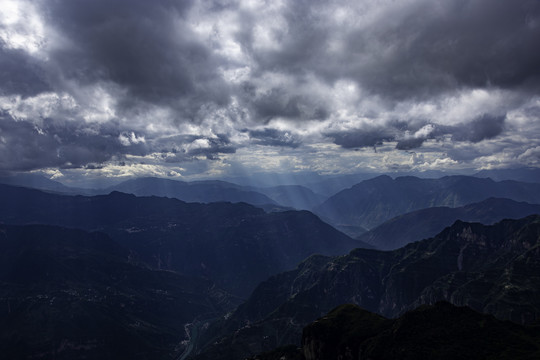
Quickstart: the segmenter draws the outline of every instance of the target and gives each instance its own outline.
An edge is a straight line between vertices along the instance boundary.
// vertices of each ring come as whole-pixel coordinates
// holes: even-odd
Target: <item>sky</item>
[[[137,176],[158,176],[179,179],[212,178],[265,172],[335,174],[362,172],[482,170],[540,165],[540,0],[417,0],[269,1],[247,0],[200,1],[178,0],[3,0],[0,9],[0,173],[32,172],[65,182],[104,178],[121,179]]]

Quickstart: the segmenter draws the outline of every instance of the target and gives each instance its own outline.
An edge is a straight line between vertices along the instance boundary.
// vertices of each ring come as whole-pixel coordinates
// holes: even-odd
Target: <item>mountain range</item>
[[[11,358],[72,358],[198,359],[233,359],[254,356],[258,359],[321,359],[370,357],[383,359],[401,357],[404,350],[414,358],[461,358],[463,349],[475,348],[468,358],[537,356],[537,328],[529,326],[540,321],[540,214],[540,193],[540,184],[459,176],[430,179],[384,176],[365,180],[328,198],[300,185],[261,186],[239,185],[222,181],[182,182],[168,179],[146,178],[130,180],[106,189],[91,190],[71,188],[47,179],[42,181],[32,176],[0,187],[0,309],[0,352]],[[526,347],[527,352],[499,352],[506,345],[516,349]],[[421,338],[428,338],[438,346],[422,346]],[[491,341],[468,342],[476,334]],[[20,184],[42,187],[45,191],[26,188]],[[355,239],[335,229],[354,235],[367,230]],[[462,325],[447,325],[453,319],[458,319]],[[460,338],[459,327],[469,336]]]
[[[411,176],[394,178],[384,175],[372,179],[363,181],[328,198],[325,202],[313,209],[316,214],[329,223],[337,225],[344,225],[361,226],[369,230],[396,216],[424,208],[440,206],[457,207],[476,202],[482,201],[491,197],[504,198],[538,204],[540,200],[540,183],[528,183],[513,181],[506,181],[496,182],[490,179],[478,178],[466,176],[450,176],[437,179],[423,179]]]
[[[172,270],[188,275],[208,277],[225,289],[238,296],[247,296],[259,282],[276,273],[293,268],[302,260],[312,254],[344,254],[356,247],[372,247],[346,236],[307,211],[291,211],[268,213],[256,207],[243,203],[232,204],[223,202],[210,204],[188,203],[175,199],[155,197],[139,197],[118,192],[97,196],[63,196],[24,188],[0,185],[0,221],[12,224],[44,224],[83,229],[89,231],[102,231],[133,252],[132,256],[154,268]]]
[[[410,244],[403,248],[387,252],[355,248],[349,255],[335,257],[313,256],[301,263],[297,269],[274,276],[259,285],[249,298],[230,316],[215,322],[201,341],[196,359],[229,359],[256,354],[287,344],[300,344],[303,327],[341,304],[351,303],[386,317],[396,317],[423,304],[432,304],[444,300],[459,306],[468,306],[477,311],[491,314],[500,319],[525,324],[537,322],[540,317],[540,217],[536,215],[517,220],[505,220],[491,226],[458,221],[433,238]]]
[[[131,194],[138,196],[153,196],[175,198],[187,202],[211,203],[212,202],[243,202],[255,205],[271,204],[276,205],[277,203],[265,195],[247,188],[234,184],[222,181],[203,181],[189,182],[149,177],[151,178],[141,178],[125,181],[119,184],[106,189],[102,192],[107,193],[115,191]]]
[[[511,180],[519,181],[523,182],[540,183],[540,169],[536,168],[526,167],[521,168],[505,169],[498,169],[482,170],[474,174],[475,177],[488,178],[488,177],[496,181]]]
[[[263,205],[277,205],[302,210],[309,210],[323,202],[327,198],[315,193],[309,188],[299,185],[283,185],[271,187],[265,187],[243,186],[224,181],[211,180],[186,182],[174,180],[155,178],[138,178],[129,180],[103,190],[103,194],[115,191],[133,194],[139,196],[158,196],[174,198],[189,202],[198,202],[205,203],[225,201],[236,203],[243,202],[258,206]]]
[[[235,203],[244,202],[272,211],[278,211],[295,209],[313,211],[326,220],[351,235],[357,235],[391,218],[411,211],[438,206],[456,207],[484,200],[491,197],[504,198],[532,203],[540,203],[540,184],[507,180],[496,182],[488,178],[465,176],[450,176],[429,179],[410,176],[404,176],[393,179],[386,175],[370,178],[368,174],[359,174],[328,179],[324,182],[307,184],[313,188],[300,185],[259,186],[238,184],[217,180],[192,181],[188,182],[170,179],[150,177],[131,179],[103,189],[86,189],[69,187],[57,182],[38,175],[23,175],[8,177],[0,177],[0,184],[23,186],[61,194],[77,195],[105,195],[115,191],[133,194],[137,196],[154,196],[174,198],[184,201],[206,203],[226,201]],[[536,172],[522,168],[517,174],[525,173],[533,176]]]
[[[457,220],[469,222],[478,222],[489,225],[504,219],[516,219],[535,214],[540,214],[540,205],[514,201],[509,199],[490,198],[483,201],[455,208],[447,207],[433,207],[415,211],[398,216],[387,221],[370,231],[360,235],[358,239],[382,250],[393,250],[404,246],[409,243],[434,236],[440,232],[446,227],[451,225]]]

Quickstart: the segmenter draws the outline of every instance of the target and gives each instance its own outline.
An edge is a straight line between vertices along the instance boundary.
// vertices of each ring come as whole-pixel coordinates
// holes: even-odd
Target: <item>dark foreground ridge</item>
[[[388,359],[419,360],[423,359],[444,360],[467,359],[471,360],[496,359],[500,360],[529,359],[540,359],[540,326],[524,326],[509,322],[499,320],[490,315],[481,314],[466,307],[457,307],[445,302],[439,302],[434,305],[424,305],[395,319],[388,319],[362,309],[355,305],[343,305],[336,308],[327,315],[303,328],[302,348],[292,345],[253,357],[249,360],[359,360],[363,359],[384,360]]]
[[[167,359],[182,353],[187,335],[184,326],[197,318],[212,318],[232,309],[239,301],[218,288],[208,280],[184,276],[168,271],[153,270],[129,261],[127,252],[104,234],[41,225],[13,226],[0,225],[0,358],[5,359]]]

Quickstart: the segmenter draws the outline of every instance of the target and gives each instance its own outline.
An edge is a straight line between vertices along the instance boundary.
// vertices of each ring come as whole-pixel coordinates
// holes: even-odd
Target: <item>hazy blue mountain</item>
[[[31,188],[54,193],[73,195],[92,195],[101,194],[104,190],[82,188],[67,186],[58,181],[52,180],[42,175],[27,173],[20,173],[1,177],[0,178],[0,184]]]
[[[105,232],[133,252],[136,257],[154,268],[172,270],[191,275],[208,277],[227,290],[237,295],[247,296],[259,282],[271,275],[295,267],[298,262],[312,254],[343,254],[358,246],[370,246],[354,240],[323,222],[312,213],[305,211],[291,211],[268,213],[256,207],[243,203],[214,203],[208,204],[188,203],[175,199],[155,197],[139,197],[118,192],[93,197],[77,196],[62,196],[29,189],[0,185],[0,222],[14,224],[27,224],[38,223],[101,231]]]
[[[446,227],[451,225],[457,220],[472,222],[478,222],[489,225],[504,219],[516,219],[535,214],[540,214],[540,205],[514,201],[508,199],[490,198],[481,202],[455,208],[445,207],[433,207],[415,211],[396,217],[385,222],[374,229],[361,235],[358,239],[382,250],[393,250],[404,246],[411,242],[431,237],[442,231]]]
[[[301,171],[303,172],[285,173],[270,173],[266,172],[256,173],[251,172],[243,176],[228,177],[221,179],[233,183],[251,187],[262,188],[293,185],[300,185],[308,188],[318,194],[328,197],[342,190],[350,187],[362,181],[384,174],[380,172],[365,172],[322,175],[312,171]],[[430,170],[426,171],[395,171],[387,174],[393,177],[406,176],[416,176],[424,178],[434,178],[458,174],[437,170]]]
[[[482,170],[474,174],[473,176],[483,178],[490,178],[496,181],[511,180],[526,182],[539,183],[540,181],[540,168],[516,168],[514,169],[502,169]]]
[[[315,191],[328,197],[330,197],[341,191],[349,188],[359,183],[376,177],[385,175],[393,178],[413,176],[421,178],[438,178],[450,175],[456,175],[454,174],[449,174],[443,171],[433,170],[422,172],[415,171],[403,172],[381,173],[362,173],[339,175],[328,176],[321,180],[314,182],[308,182],[304,185]]]
[[[526,324],[535,323],[540,319],[540,216],[532,216],[517,220],[505,220],[491,226],[458,221],[433,238],[410,244],[403,248],[387,252],[355,248],[349,255],[335,257],[313,256],[305,260],[294,270],[273,276],[259,285],[246,302],[239,307],[231,316],[216,322],[200,340],[198,359],[224,359],[257,354],[285,344],[299,345],[303,327],[340,304],[351,303],[386,317],[396,317],[423,304],[431,304],[444,300],[459,306],[468,306],[477,311],[491,314],[500,319]]]
[[[283,185],[279,186],[264,188],[253,188],[257,191],[266,195],[281,205],[291,207],[300,210],[311,210],[316,206],[321,204],[327,197],[313,192],[312,190],[304,186],[298,185]]]
[[[276,205],[277,203],[265,195],[255,191],[232,183],[221,181],[202,181],[188,182],[159,178],[147,177],[128,180],[105,190],[105,193],[116,191],[133,194],[139,196],[156,196],[174,198],[189,202],[195,202],[206,203],[227,201],[235,203],[239,202],[243,202],[255,205],[271,204]]]
[[[305,185],[305,184],[319,181],[325,178],[325,177],[314,171],[307,171],[280,173],[270,172],[255,172],[251,171],[248,173],[242,172],[242,175],[238,175],[224,178],[222,180],[228,181],[237,184],[259,188],[280,186],[285,185]]]
[[[362,235],[368,231],[368,230],[360,226],[346,225],[334,225],[335,228],[352,237],[357,239]]]
[[[105,189],[103,193],[114,191],[129,193],[139,196],[157,196],[175,198],[188,202],[197,202],[206,203],[223,201],[236,202],[245,202],[256,206],[279,205],[285,208],[294,208],[300,210],[309,210],[323,202],[327,198],[299,185],[285,185],[270,187],[243,186],[228,182],[215,180],[187,182],[160,178],[138,178],[123,182],[115,186]]]
[[[314,191],[329,197],[362,181],[367,180],[380,175],[381,174],[365,173],[359,173],[357,174],[351,174],[335,176],[329,176],[325,178],[319,180],[306,183],[305,185]]]
[[[185,350],[187,337],[184,326],[198,318],[208,318],[218,316],[232,309],[238,301],[207,280],[182,276],[173,272],[152,270],[127,260],[129,253],[104,234],[40,225],[16,226],[0,225],[0,345],[0,352],[5,359],[29,359],[33,358],[62,359],[164,359],[179,355]]]
[[[439,206],[457,207],[484,200],[491,197],[505,198],[532,203],[540,203],[540,184],[535,184],[512,181],[496,182],[490,179],[484,179],[467,176],[450,176],[437,179],[423,179],[415,177],[400,177],[393,179],[388,176],[380,176],[362,182],[346,190],[339,192],[314,209],[314,212],[330,223],[337,225],[348,225],[361,226],[370,230],[393,217],[424,208]]]
[[[13,175],[0,177],[0,184],[12,185],[17,186],[26,187],[50,191],[57,192],[71,192],[71,189],[59,182],[52,180],[40,175],[23,173]]]

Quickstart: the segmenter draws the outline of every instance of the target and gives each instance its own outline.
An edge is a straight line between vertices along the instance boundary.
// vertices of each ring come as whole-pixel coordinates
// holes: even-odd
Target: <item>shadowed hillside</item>
[[[410,244],[403,248],[389,252],[361,249],[355,249],[348,255],[335,257],[313,256],[301,263],[297,269],[274,276],[259,285],[247,301],[229,317],[216,322],[206,335],[206,346],[195,359],[224,359],[256,354],[287,344],[299,345],[303,327],[340,304],[351,303],[386,317],[395,317],[422,304],[431,304],[444,300],[459,306],[468,306],[477,311],[492,314],[500,319],[526,324],[538,322],[540,314],[540,215],[516,220],[505,220],[491,226],[458,221],[433,238]]]

